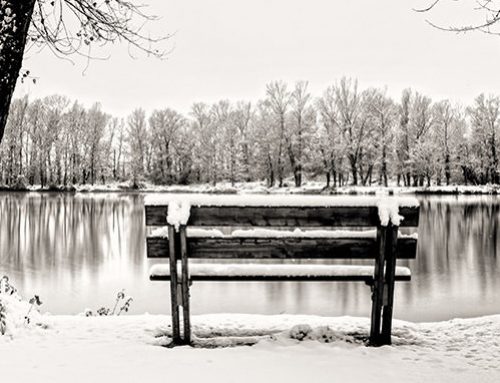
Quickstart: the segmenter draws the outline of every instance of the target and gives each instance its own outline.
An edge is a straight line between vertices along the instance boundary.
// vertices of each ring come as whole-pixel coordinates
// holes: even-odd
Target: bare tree
[[[147,161],[146,157],[148,150],[148,139],[149,133],[146,122],[145,111],[141,109],[135,109],[128,118],[128,128],[127,133],[129,153],[131,171],[132,173],[132,179],[134,187],[139,187],[139,182],[143,180],[144,178]]]
[[[240,139],[241,163],[241,168],[242,178],[247,182],[251,180],[250,161],[250,146],[252,141],[252,137],[250,137],[250,125],[253,114],[252,106],[250,102],[238,102],[234,110],[233,115],[234,123],[238,130]]]
[[[276,81],[266,85],[266,90],[267,100],[274,115],[279,133],[279,137],[277,159],[277,172],[279,187],[283,187],[284,171],[284,159],[283,159],[285,143],[286,115],[291,101],[290,92],[288,91],[286,83],[280,81]]]
[[[92,47],[99,46],[118,41],[123,41],[136,48],[159,57],[166,53],[153,47],[164,38],[153,38],[143,33],[142,29],[145,22],[156,19],[143,12],[143,8],[127,0],[2,0],[0,6],[0,143],[3,137],[12,96],[22,67],[23,58],[26,50],[32,47],[37,48],[47,46],[58,56],[77,54],[92,57]],[[30,72],[24,71],[22,78],[28,76]]]
[[[163,110],[154,110],[149,120],[151,131],[152,144],[158,165],[154,171],[156,177],[162,182],[167,183],[172,183],[174,170],[173,165],[174,161],[173,156],[173,146],[176,136],[185,123],[184,117],[174,110],[168,108]]]
[[[445,26],[430,20],[426,20],[429,24],[438,29],[453,32],[468,32],[475,31],[489,34],[500,35],[500,32],[497,28],[500,21],[500,1],[496,0],[478,0],[471,2],[460,0],[430,0],[425,7],[414,9],[415,11],[423,13],[430,13],[439,7],[449,7],[444,11],[448,15],[452,15],[451,7],[459,8],[462,12],[465,6],[471,18],[468,24]]]
[[[335,100],[336,106],[339,112],[339,125],[346,149],[347,157],[351,168],[352,180],[353,185],[358,185],[359,162],[362,156],[363,146],[366,141],[368,130],[366,114],[363,113],[361,95],[358,91],[358,85],[357,81],[343,77],[335,87]]]
[[[340,185],[342,182],[342,162],[343,158],[342,147],[340,141],[341,137],[339,123],[339,113],[336,104],[335,87],[331,86],[325,90],[322,96],[317,102],[317,108],[321,124],[318,133],[319,137],[324,136],[324,140],[318,142],[318,147],[320,152],[328,188],[330,185],[331,178],[333,178],[333,186],[337,187],[337,178]]]
[[[451,178],[454,165],[455,167],[456,153],[459,143],[459,139],[463,138],[464,123],[463,116],[458,107],[454,107],[447,99],[436,104],[434,109],[435,117],[435,127],[434,134],[436,138],[436,143],[440,149],[441,158],[438,162],[438,166],[443,170],[438,173],[437,183],[441,184],[441,173],[444,173],[445,182],[449,186]]]
[[[476,98],[473,106],[467,110],[471,118],[472,131],[473,133],[472,142],[479,161],[479,169],[482,173],[479,177],[481,183],[489,182],[496,183],[500,182],[499,168],[499,161],[497,152],[500,120],[500,98],[497,96],[491,96],[487,97],[482,94]]]
[[[289,129],[285,137],[290,163],[294,177],[295,186],[299,187],[302,183],[303,174],[303,166],[306,148],[308,144],[309,135],[312,126],[315,122],[315,113],[310,105],[311,96],[308,90],[308,83],[304,81],[300,81],[296,83],[294,91],[291,93],[292,121],[290,125],[291,129]]]
[[[394,137],[393,130],[396,118],[396,108],[393,101],[387,96],[385,92],[377,89],[369,89],[367,93],[367,99],[368,103],[366,106],[370,121],[373,128],[372,141],[379,167],[379,183],[388,187],[388,164],[390,161],[393,145],[392,145]]]
[[[404,89],[399,107],[399,127],[395,134],[396,138],[397,171],[397,183],[400,184],[401,176],[403,179],[404,186],[410,186],[411,182],[410,155],[410,132],[409,128],[410,116],[412,93],[410,89]]]

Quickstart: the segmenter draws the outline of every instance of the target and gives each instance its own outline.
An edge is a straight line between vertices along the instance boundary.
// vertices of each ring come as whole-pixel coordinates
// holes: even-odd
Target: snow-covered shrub
[[[26,315],[25,316],[25,321],[28,325],[30,322],[30,314],[34,306],[41,306],[42,304],[42,303],[38,295],[34,295],[29,301],[30,306],[28,311]]]
[[[109,308],[101,307],[95,312],[99,315],[97,316],[108,316],[110,312],[110,310]]]
[[[125,298],[124,290],[123,289],[119,292],[118,293],[115,302],[115,303],[114,307],[112,311],[112,315],[114,314],[120,300]]]
[[[106,316],[119,315],[123,312],[128,312],[130,305],[132,301],[132,297],[125,296],[124,289],[117,293],[114,306],[112,310],[109,308],[103,306],[99,308],[95,313],[99,316]],[[94,316],[93,311],[89,309],[85,309],[83,315],[88,316]],[[123,302],[117,313],[116,310],[120,303]]]
[[[24,327],[33,320],[38,320],[40,313],[36,310],[32,309],[42,304],[38,296],[34,296],[28,301],[22,300],[16,289],[10,282],[8,276],[3,276],[0,280],[0,332],[2,335],[14,333],[16,329]]]
[[[93,316],[94,314],[92,310],[87,308],[84,311],[83,315],[87,317]]]
[[[6,329],[6,311],[4,306],[1,300],[0,301],[0,333],[1,335],[5,335]]]
[[[131,298],[133,297],[126,297],[125,299],[124,297],[124,302],[117,314],[118,315],[119,315],[123,312],[128,312],[130,307],[130,305],[133,299]]]
[[[326,343],[338,342],[338,341],[350,343],[364,343],[363,337],[359,336],[356,334],[348,334],[333,330],[330,326],[321,326],[313,328],[309,325],[306,324],[294,325],[289,331],[281,334],[288,338],[300,341],[316,341]]]
[[[315,328],[310,337],[313,339],[317,340],[324,343],[330,343],[336,340],[338,340],[339,337],[334,330],[333,330],[328,326],[321,326],[316,328]]]
[[[1,279],[0,277],[0,294],[13,295],[17,292],[17,290],[14,286],[10,284],[8,275],[7,277],[5,274]]]
[[[308,336],[313,331],[310,325],[304,324],[300,324],[302,325],[296,325],[291,329],[289,334],[290,338],[295,339],[301,341]]]

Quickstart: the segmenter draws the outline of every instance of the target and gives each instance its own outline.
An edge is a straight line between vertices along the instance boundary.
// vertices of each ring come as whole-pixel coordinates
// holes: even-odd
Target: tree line
[[[310,95],[307,82],[300,81],[292,85],[278,80],[267,84],[264,97],[255,103],[222,101],[213,104],[195,103],[187,116],[169,108],[155,110],[147,116],[143,109],[136,109],[126,118],[116,118],[104,112],[98,103],[88,108],[63,96],[53,96],[32,100],[27,97],[15,99],[11,106],[5,137],[0,146],[0,183],[11,187],[39,184],[43,186],[105,183],[117,181],[131,181],[136,187],[145,181],[160,185],[202,183],[265,181],[268,186],[302,185],[305,179],[323,179],[327,187],[350,185],[388,185],[391,181],[403,186],[499,183],[498,132],[500,121],[500,96],[480,94],[468,108],[446,100],[435,102],[421,93],[406,88],[397,102],[388,96],[385,89],[374,88],[360,89],[356,79],[342,78],[317,97]]]

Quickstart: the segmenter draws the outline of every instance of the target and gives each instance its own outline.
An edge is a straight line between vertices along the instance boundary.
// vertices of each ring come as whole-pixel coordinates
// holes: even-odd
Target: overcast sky
[[[162,61],[142,55],[135,59],[129,57],[127,46],[112,46],[107,51],[112,57],[105,61],[92,61],[84,75],[85,62],[70,63],[54,57],[48,50],[37,54],[30,53],[23,66],[38,78],[38,84],[19,85],[16,94],[38,97],[56,93],[65,95],[89,105],[96,101],[101,102],[104,110],[118,116],[125,116],[135,107],[142,107],[149,111],[156,108],[172,107],[186,114],[194,101],[214,102],[220,99],[255,101],[264,95],[266,82],[281,79],[292,83],[297,80],[309,80],[312,93],[319,96],[324,88],[344,75],[358,78],[361,87],[386,86],[390,95],[398,99],[402,89],[412,87],[436,99],[447,98],[467,104],[481,92],[500,94],[500,38],[483,34],[455,34],[438,31],[424,22],[430,17],[448,24],[467,15],[451,8],[424,15],[414,12],[411,8],[427,1],[373,0],[342,1],[306,0],[141,0],[150,5],[150,11],[163,19],[150,27],[153,32],[176,33],[167,46],[174,48],[168,59]]]

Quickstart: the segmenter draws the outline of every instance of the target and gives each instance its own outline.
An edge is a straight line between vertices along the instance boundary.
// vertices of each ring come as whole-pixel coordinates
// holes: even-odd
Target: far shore
[[[0,185],[0,192],[18,192],[23,193],[30,192],[85,193],[197,193],[220,194],[298,194],[321,195],[443,195],[500,195],[500,185],[493,184],[483,185],[451,185],[415,186],[408,187],[395,185],[385,186],[353,186],[327,187],[324,182],[310,181],[299,187],[292,186],[292,182],[287,183],[282,187],[275,186],[269,187],[262,182],[253,182],[232,184],[227,182],[222,182],[216,185],[208,184],[174,185],[156,185],[147,183],[133,184],[129,182],[88,185],[57,185],[43,186],[39,185],[27,186],[14,186]]]

